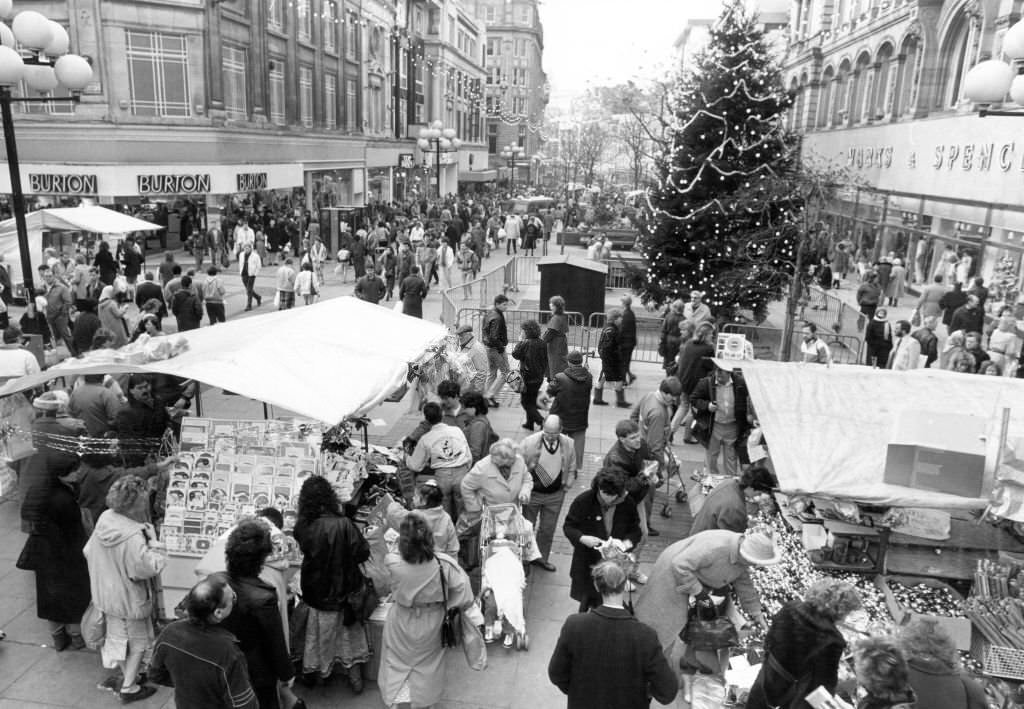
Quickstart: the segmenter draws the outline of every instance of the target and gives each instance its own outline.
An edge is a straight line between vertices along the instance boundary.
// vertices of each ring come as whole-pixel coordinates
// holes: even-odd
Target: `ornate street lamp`
[[[34,297],[32,266],[25,215],[25,203],[20,174],[11,103],[25,103],[51,101],[78,103],[80,93],[92,80],[93,73],[89,62],[83,57],[68,53],[70,42],[67,31],[59,24],[34,11],[28,10],[16,14],[10,27],[0,21],[0,110],[11,183],[12,203],[16,226],[24,287],[28,299]],[[45,93],[62,86],[73,93],[68,98],[14,97],[11,89],[22,81],[33,91]],[[6,19],[12,15],[12,0],[0,0],[0,18]]]
[[[1002,103],[1008,93],[1015,104],[1024,107],[1024,65],[1019,65],[1016,69],[1012,64],[1024,60],[1024,19],[1009,28],[1003,38],[1002,52],[1009,58],[1011,64],[995,59],[983,61],[973,67],[967,74],[964,80],[964,96],[975,104],[979,104],[978,116],[1024,116],[1024,111],[994,110],[988,109],[989,105]]]
[[[420,129],[417,144],[423,153],[435,152],[435,160],[437,187],[437,196],[440,200],[442,196],[441,188],[440,169],[441,154],[457,152],[461,146],[462,142],[456,135],[455,129],[445,128],[441,120],[435,120],[427,127]]]
[[[524,154],[525,150],[523,147],[515,144],[509,144],[504,147],[499,154],[506,159],[507,166],[510,170],[510,190],[514,192],[515,186],[515,171],[517,159]]]

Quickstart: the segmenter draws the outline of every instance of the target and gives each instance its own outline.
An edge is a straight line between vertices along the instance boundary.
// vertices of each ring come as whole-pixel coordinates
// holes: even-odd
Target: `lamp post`
[[[28,10],[15,15],[11,27],[0,21],[0,110],[11,183],[12,208],[14,213],[24,288],[28,299],[33,298],[34,290],[31,256],[25,217],[25,203],[13,121],[12,104],[51,101],[79,102],[79,96],[76,92],[66,98],[28,97],[15,97],[11,89],[22,81],[31,89],[43,93],[62,87],[72,92],[82,91],[92,80],[92,69],[86,58],[68,53],[70,41],[67,31],[59,24],[34,11]],[[9,18],[12,12],[12,0],[0,0],[0,18]],[[18,43],[23,47],[20,51],[15,49]]]
[[[991,110],[989,105],[1002,103],[1008,93],[1016,105],[1024,106],[1024,62],[1024,23],[1022,19],[1009,28],[1003,38],[1002,52],[1010,59],[1010,64],[997,59],[983,61],[973,67],[967,74],[964,80],[964,96],[975,104],[979,104],[978,117],[995,116],[1015,116],[1024,117],[1024,110]]]
[[[508,144],[502,150],[500,155],[506,159],[507,166],[510,170],[510,191],[514,192],[515,188],[515,173],[516,161],[525,151],[524,147],[514,144]]]
[[[454,128],[446,128],[440,120],[435,120],[427,127],[420,129],[417,144],[423,153],[434,152],[435,160],[437,187],[437,197],[440,201],[442,196],[440,175],[441,153],[457,152],[461,146],[462,142],[457,136]]]

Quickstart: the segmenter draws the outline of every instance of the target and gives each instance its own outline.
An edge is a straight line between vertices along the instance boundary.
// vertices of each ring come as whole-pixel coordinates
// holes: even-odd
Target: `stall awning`
[[[84,206],[65,208],[51,208],[43,209],[27,214],[26,219],[28,230],[75,231],[103,234],[124,234],[137,231],[153,231],[163,229],[164,227],[99,206]],[[0,222],[0,238],[10,233],[15,233],[15,222],[14,218]]]
[[[334,425],[347,417],[365,414],[405,383],[409,365],[421,360],[428,349],[441,343],[448,332],[442,325],[411,317],[350,297],[328,299],[313,305],[240,319],[183,333],[189,344],[188,351],[168,360],[140,365],[88,364],[85,360],[70,360],[36,375],[15,380],[0,388],[0,396],[31,388],[57,377],[84,373],[157,372],[192,379],[290,410],[299,415]]]
[[[459,171],[459,182],[492,182],[497,180],[497,170],[487,169],[488,170],[470,171]]]
[[[884,483],[887,447],[897,416],[934,411],[982,417],[991,423],[991,436],[997,436],[1002,408],[1011,408],[1009,438],[1024,438],[1024,380],[967,375],[940,370],[925,369],[901,372],[854,366],[831,367],[756,361],[743,363],[743,372],[782,490],[843,498],[874,504],[923,507],[984,508],[988,499],[962,497]]]

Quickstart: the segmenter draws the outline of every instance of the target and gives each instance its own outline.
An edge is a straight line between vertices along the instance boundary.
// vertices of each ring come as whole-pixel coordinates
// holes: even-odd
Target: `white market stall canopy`
[[[403,315],[349,296],[321,301],[313,305],[244,318],[183,333],[189,344],[189,350],[171,359],[139,365],[113,364],[83,364],[83,360],[70,360],[39,374],[15,380],[0,389],[0,396],[27,389],[60,376],[89,373],[157,372],[192,379],[293,411],[299,415],[334,425],[347,417],[365,414],[405,383],[409,364],[423,360],[426,350],[441,343],[448,332],[442,325]]]
[[[962,374],[930,369],[898,372],[855,366],[827,367],[744,360],[742,370],[767,442],[782,491],[822,495],[881,505],[921,507],[984,508],[989,499],[964,497],[884,483],[887,447],[898,417],[935,412],[980,417],[991,423],[990,430],[997,436],[1003,408],[1013,408],[1007,437],[1024,439],[1024,380]]]
[[[43,256],[42,231],[74,231],[103,234],[125,234],[137,231],[157,231],[164,227],[99,206],[84,206],[67,208],[46,208],[26,214],[30,258],[34,267],[40,265]],[[11,269],[13,281],[18,284],[24,280],[21,272],[20,249],[18,242],[15,219],[0,221],[0,252]]]

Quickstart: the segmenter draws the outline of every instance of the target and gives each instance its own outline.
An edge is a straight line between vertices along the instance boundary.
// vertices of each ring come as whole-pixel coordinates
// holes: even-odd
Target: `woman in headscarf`
[[[107,285],[102,291],[98,307],[98,315],[103,328],[114,334],[113,348],[119,348],[128,342],[129,332],[123,309],[115,296],[114,287]]]

